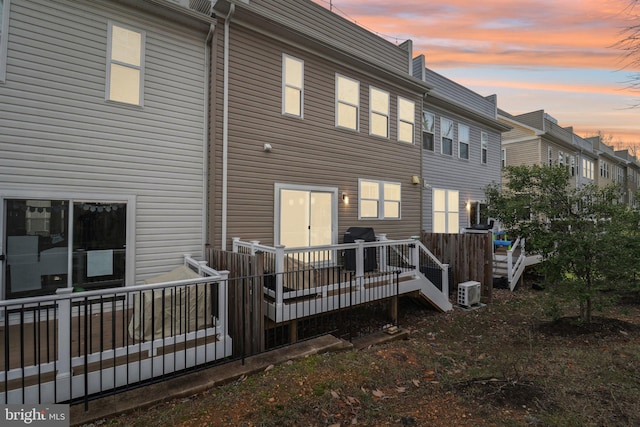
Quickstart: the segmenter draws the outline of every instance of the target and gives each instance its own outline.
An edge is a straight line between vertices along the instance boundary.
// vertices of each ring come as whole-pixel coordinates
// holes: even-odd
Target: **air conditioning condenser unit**
[[[458,283],[458,305],[465,307],[470,307],[475,305],[480,304],[481,290],[480,286],[480,282],[474,281],[467,281],[469,282]]]

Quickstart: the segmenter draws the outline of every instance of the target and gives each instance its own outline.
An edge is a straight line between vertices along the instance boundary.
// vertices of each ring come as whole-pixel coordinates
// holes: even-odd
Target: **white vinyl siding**
[[[435,189],[433,191],[433,233],[459,233],[459,193],[457,190]]]
[[[359,182],[359,219],[401,219],[401,183],[368,180],[361,179]]]
[[[407,99],[398,96],[398,141],[414,144],[415,115],[415,103]]]
[[[390,96],[388,92],[378,89],[374,87],[370,87],[370,134],[373,135],[388,138],[389,136],[389,114],[390,108],[389,104],[390,100]]]
[[[143,106],[144,65],[145,33],[122,25],[110,22],[108,37],[107,80],[107,100]]]
[[[10,0],[0,0],[0,82],[4,82],[6,77],[6,69],[8,29],[9,20]]]
[[[304,89],[304,61],[285,54],[283,54],[283,64],[282,113],[288,115],[296,117],[303,117]]]
[[[203,50],[207,33],[149,14],[142,15],[118,2],[67,2],[30,0],[12,2],[12,53],[23,58],[12,66],[12,78],[0,87],[0,185],[0,196],[22,197],[29,192],[37,192],[32,197],[67,197],[71,194],[104,195],[136,194],[135,211],[129,219],[136,222],[127,230],[135,230],[135,275],[128,286],[182,265],[184,253],[202,258],[204,245],[203,226],[206,213],[203,198],[206,189],[204,178],[206,65]],[[123,26],[146,29],[145,108],[121,108],[120,104],[105,101],[105,55],[107,44],[109,19],[116,16]]]
[[[360,106],[359,102],[360,94],[360,85],[358,81],[336,74],[336,126],[353,130],[359,130],[359,112]]]

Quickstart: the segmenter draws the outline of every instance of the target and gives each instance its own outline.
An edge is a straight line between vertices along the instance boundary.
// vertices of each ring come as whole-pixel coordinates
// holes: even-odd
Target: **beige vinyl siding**
[[[546,156],[546,148],[541,149],[541,143],[539,137],[531,140],[506,144],[502,146],[506,151],[506,162],[507,166],[528,165],[541,164],[546,157],[541,157],[541,152]]]
[[[235,26],[230,37],[228,219],[227,246],[232,236],[272,244],[274,235],[274,183],[332,187],[349,194],[351,203],[346,207],[340,199],[338,206],[338,237],[350,226],[371,226],[378,233],[388,232],[391,237],[406,238],[419,232],[420,217],[419,188],[411,184],[411,176],[420,173],[419,145],[397,142],[397,114],[396,95],[416,101],[416,139],[418,130],[419,94],[403,91],[382,81],[373,80],[354,70],[341,67],[310,53],[298,50],[276,41],[253,35],[247,30]],[[398,182],[402,183],[402,220],[358,221],[358,178]],[[283,52],[305,61],[304,119],[281,115],[281,65]],[[335,128],[335,76],[336,72],[360,81],[360,132]],[[369,136],[368,88],[370,84],[391,93],[390,139]],[[215,137],[215,169],[210,191],[215,195],[212,243],[220,246],[221,226],[221,182],[222,130],[217,130]],[[222,124],[222,69],[217,69],[216,120]],[[222,55],[222,33],[218,33],[218,56]],[[266,142],[274,147],[270,153],[262,151]]]
[[[3,188],[28,191],[58,191],[69,195],[98,193],[136,196],[136,282],[165,271],[172,265],[180,265],[183,253],[202,256],[203,190],[204,87],[205,83],[204,47],[207,27],[185,27],[149,14],[143,14],[113,1],[78,2],[74,1],[12,0],[11,31],[6,82],[0,90],[0,182]],[[132,27],[146,33],[144,107],[138,108],[105,101],[105,76],[108,20]]]

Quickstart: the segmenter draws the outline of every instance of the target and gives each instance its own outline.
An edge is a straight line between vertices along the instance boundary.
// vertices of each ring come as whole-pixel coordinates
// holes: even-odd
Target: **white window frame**
[[[582,161],[582,176],[587,179],[593,180],[594,178],[594,162],[591,160],[583,158]]]
[[[454,124],[453,120],[441,116],[440,121],[441,126],[440,127],[441,149],[441,154],[447,155],[449,156],[453,156],[454,129]],[[451,153],[444,153],[444,139],[450,140]],[[445,132],[445,122],[450,123],[449,129]],[[448,133],[450,129],[450,134]]]
[[[293,56],[283,53],[282,58],[282,114],[288,116],[302,118],[304,117],[304,61]],[[298,107],[301,114],[295,114],[287,111],[287,90],[289,89],[299,91]],[[300,82],[300,86],[296,85],[291,81],[289,71],[286,65],[288,60],[296,62],[300,64],[300,75],[296,76]]]
[[[422,140],[422,149],[433,152],[435,151],[435,114],[431,113],[427,111],[423,111],[422,126],[423,137]],[[431,148],[426,148],[425,145],[424,134],[431,134]],[[427,120],[427,116],[431,118],[430,122],[431,124],[430,128],[426,126],[428,122],[429,124],[429,120]]]
[[[558,154],[558,165],[561,166],[565,166],[564,155],[563,151],[559,151]]]
[[[7,190],[3,190],[0,196],[0,211],[4,212],[6,199],[31,200],[63,200],[68,202],[71,209],[77,202],[102,203],[108,202],[115,203],[125,203],[127,207],[126,233],[125,278],[125,286],[135,284],[136,224],[136,206],[137,198],[135,195],[99,193],[63,192],[55,191]],[[0,220],[0,253],[5,253],[4,243],[5,229],[6,225],[4,221]],[[5,297],[5,281],[3,275],[0,273],[0,296],[4,301]],[[71,289],[73,279],[72,274],[68,274],[67,285]],[[69,215],[69,230],[72,232],[73,215]],[[71,251],[68,256],[73,256]]]
[[[570,157],[570,172],[572,177],[574,177],[576,174],[576,157],[572,155]]]
[[[464,124],[458,123],[458,158],[465,160],[469,160],[470,156],[470,133],[471,131],[469,126]],[[463,157],[462,154],[463,150],[462,149],[463,146],[466,146],[466,157]],[[466,134],[466,141],[462,139],[465,132]],[[462,131],[466,128],[466,132]]]
[[[371,135],[389,139],[390,108],[390,96],[389,92],[383,90],[373,86],[369,87],[370,110],[369,119],[370,117],[369,134]],[[374,132],[374,121],[377,117],[385,120],[385,133],[381,134]],[[386,97],[385,111],[375,107],[376,104],[375,99],[376,96]]]
[[[10,0],[4,0],[0,7],[2,14],[0,18],[0,83],[6,82],[6,70],[7,56],[8,36],[10,8]]]
[[[455,234],[459,233],[460,229],[460,192],[457,190],[453,190],[437,188],[433,188],[432,193],[432,229],[434,233],[443,233],[442,231],[437,231],[435,218],[437,214],[444,214],[445,222],[445,229],[444,233]],[[444,209],[437,209],[439,208],[436,204],[436,191],[443,191],[445,195],[445,204]],[[457,193],[457,203],[453,206],[449,206],[450,193]],[[455,214],[457,219],[454,223],[450,223],[449,218],[451,214]]]
[[[360,101],[360,83],[359,81],[340,74],[336,73],[335,78],[335,126],[342,129],[352,130],[357,132],[359,131]],[[341,99],[339,91],[339,81],[343,79],[357,84],[357,99],[355,104],[343,99]],[[355,108],[355,122],[354,126],[345,126],[340,124],[340,119],[339,115],[340,105],[343,105]]]
[[[506,149],[502,148],[501,151],[501,164],[502,168],[506,168],[507,164],[507,162]]]
[[[136,28],[123,24],[109,20],[108,22],[106,70],[105,100],[129,105],[143,107],[144,105],[145,67],[145,56],[146,36],[145,32]],[[134,103],[124,100],[112,99],[111,94],[111,75],[112,65],[116,65],[130,69],[135,70],[139,73],[139,84],[138,103]],[[113,27],[117,27],[140,34],[140,65],[133,64],[120,61],[113,59],[112,45],[113,37]]]
[[[398,96],[397,100],[398,118],[398,122],[397,141],[406,143],[414,144],[415,140],[415,102],[403,97]],[[408,126],[410,127],[410,139],[404,139],[401,137],[403,133],[402,129]],[[411,112],[405,112],[403,107],[410,108]]]
[[[547,150],[548,152],[548,165],[550,168],[553,164],[553,153],[551,145],[550,147],[549,145]]]
[[[402,186],[400,182],[395,182],[361,178],[358,181],[358,220],[402,220]],[[365,201],[370,201],[374,200],[378,203],[377,216],[375,217],[363,217],[361,207],[363,199]],[[376,184],[378,185],[378,199],[364,198],[361,191],[362,185],[364,182]],[[400,196],[400,200],[388,199],[385,197],[384,190],[385,185],[394,185],[399,187]],[[398,207],[398,217],[385,217],[385,203],[397,203]]]
[[[481,164],[487,164],[488,162],[488,152],[489,136],[487,132],[481,131],[481,153],[480,160]]]

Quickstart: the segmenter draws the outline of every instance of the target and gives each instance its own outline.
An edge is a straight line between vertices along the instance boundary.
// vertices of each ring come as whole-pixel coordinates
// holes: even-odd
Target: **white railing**
[[[522,275],[524,271],[526,258],[525,251],[525,239],[519,237],[511,246],[507,253],[507,274],[510,289],[513,290]]]
[[[0,338],[4,344],[0,374],[0,403],[52,403],[69,401],[171,373],[230,356],[232,348],[228,325],[228,271],[219,272],[185,254],[184,264],[201,277],[160,283],[78,292],[63,288],[55,295],[0,301],[0,316],[4,325]]]
[[[421,268],[428,266],[440,272],[437,280],[441,285],[440,292],[448,298],[449,287],[448,265],[442,263],[416,238],[401,240],[387,240],[386,235],[380,234],[377,241],[367,242],[358,239],[353,243],[348,243],[308,247],[297,247],[289,248],[281,245],[273,247],[260,244],[258,240],[244,241],[237,237],[233,239],[233,252],[254,255],[259,252],[265,253],[265,272],[271,274],[275,282],[273,287],[265,289],[265,294],[274,299],[276,307],[281,307],[287,300],[314,294],[324,297],[345,283],[324,283],[311,277],[309,271],[338,267],[342,270],[352,272],[356,281],[369,273],[375,272],[380,273],[399,272],[401,277],[425,278]],[[288,273],[307,274],[297,281],[306,281],[304,286],[286,286]]]

